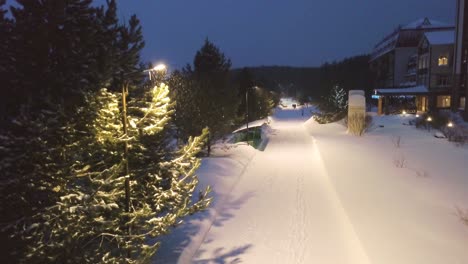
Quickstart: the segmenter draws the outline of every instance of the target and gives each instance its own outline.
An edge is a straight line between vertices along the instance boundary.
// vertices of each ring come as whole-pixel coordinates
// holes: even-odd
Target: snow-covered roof
[[[455,31],[453,30],[448,30],[446,31],[442,31],[426,32],[425,35],[426,38],[431,45],[435,45],[454,44],[455,42]]]
[[[421,18],[406,25],[401,27],[401,28],[406,30],[409,29],[427,29],[438,28],[453,27],[453,25],[435,20],[426,18]]]
[[[383,40],[383,41],[376,45],[372,53],[372,59],[379,57],[389,52],[395,48],[399,36],[399,32],[395,32],[388,36]]]
[[[388,94],[417,94],[428,93],[428,90],[426,86],[422,85],[413,87],[405,88],[384,88],[376,89],[374,90],[375,94],[379,94],[383,95]]]
[[[375,46],[372,52],[371,56],[371,60],[374,60],[397,48],[395,47],[403,46],[407,47],[412,46],[416,47],[419,41],[421,35],[412,32],[419,32],[441,30],[453,30],[454,26],[450,24],[426,18],[422,18],[408,24],[404,26],[400,26],[378,43]]]

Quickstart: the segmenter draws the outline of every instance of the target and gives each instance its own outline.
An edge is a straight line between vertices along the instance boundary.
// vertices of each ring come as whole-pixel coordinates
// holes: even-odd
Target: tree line
[[[302,101],[307,100],[311,100],[318,103],[326,101],[332,89],[336,86],[342,87],[346,91],[357,89],[365,91],[367,96],[370,96],[372,92],[372,84],[375,77],[369,66],[369,55],[358,55],[338,61],[324,64],[318,67],[299,67],[277,66],[263,66],[250,68],[250,70],[256,78],[262,80],[269,89],[281,92],[287,96],[295,97]]]

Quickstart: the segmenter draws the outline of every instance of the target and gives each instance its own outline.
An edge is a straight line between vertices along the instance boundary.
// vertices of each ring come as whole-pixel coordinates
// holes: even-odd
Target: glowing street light
[[[406,115],[407,113],[404,109],[402,112],[403,115]]]
[[[418,118],[420,117],[419,114],[416,114],[415,117]]]
[[[450,122],[446,125],[451,128],[452,127],[455,125],[451,122]]]
[[[166,65],[161,63],[161,64],[156,65],[152,70],[157,71],[161,71],[159,72],[164,71],[167,69]]]
[[[167,70],[167,66],[166,65],[161,63],[150,69],[144,70],[144,72],[148,72],[149,76],[149,80],[152,80],[152,73],[157,72],[159,72],[165,74],[166,70]]]
[[[429,116],[426,120],[429,122],[433,121],[431,120],[433,119]]]

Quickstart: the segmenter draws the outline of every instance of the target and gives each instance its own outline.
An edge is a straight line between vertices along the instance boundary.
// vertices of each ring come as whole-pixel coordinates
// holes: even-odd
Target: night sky
[[[196,50],[200,48],[206,36],[215,43],[232,61],[234,67],[265,65],[316,66],[328,61],[338,60],[351,56],[370,52],[374,44],[400,24],[406,24],[420,18],[426,17],[454,24],[455,16],[456,0],[163,0],[142,0],[136,1],[118,0],[119,16],[128,19],[133,12],[141,19],[146,43],[142,60],[154,62],[166,62],[172,69],[181,67],[188,63],[192,63]],[[95,3],[104,3],[104,0],[99,0]]]

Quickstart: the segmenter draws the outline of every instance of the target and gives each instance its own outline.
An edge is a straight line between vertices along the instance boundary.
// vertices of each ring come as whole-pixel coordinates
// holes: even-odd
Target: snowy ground
[[[346,134],[346,128],[339,124],[318,125],[310,119],[305,125],[316,141],[330,178],[371,263],[425,263],[468,263],[468,225],[464,227],[456,213],[456,207],[468,209],[468,149],[456,146],[444,139],[433,138],[434,130],[430,133],[405,125],[412,116],[385,116],[374,118],[374,128],[363,137],[354,137]],[[404,160],[404,165],[401,169],[394,164]],[[401,140],[399,148],[394,142],[399,136]]]
[[[346,134],[346,129],[340,124],[319,125],[302,115],[301,109],[292,110],[292,101],[286,101],[286,109],[278,109],[272,119],[268,145],[264,151],[259,151],[245,145],[227,149],[218,148],[214,158],[205,159],[198,173],[202,185],[211,184],[214,190],[214,204],[210,210],[191,217],[184,224],[163,240],[163,245],[154,263],[377,263],[468,263],[468,227],[464,227],[456,213],[455,207],[468,208],[468,175],[467,171],[468,149],[455,146],[445,140],[432,138],[432,134],[402,124],[407,117],[396,116],[375,118],[375,128],[363,137],[356,137]],[[399,148],[393,143],[399,135],[401,140]],[[395,163],[403,160],[405,164],[399,169]]]

